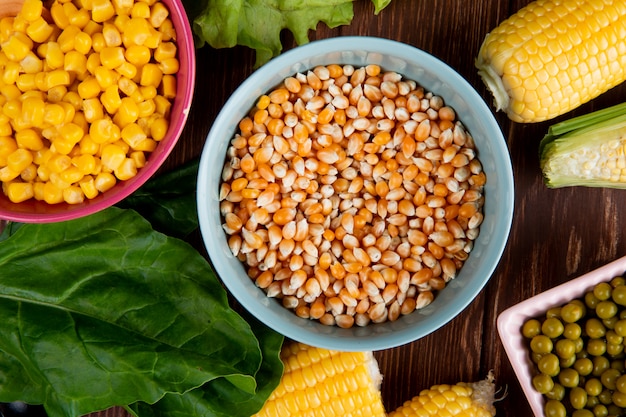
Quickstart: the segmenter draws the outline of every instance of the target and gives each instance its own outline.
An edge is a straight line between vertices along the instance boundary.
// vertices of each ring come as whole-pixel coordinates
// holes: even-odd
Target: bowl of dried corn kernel
[[[2,110],[0,114],[0,219],[22,222],[50,222],[67,220],[91,214],[117,203],[135,191],[153,175],[167,158],[181,134],[191,105],[195,75],[195,59],[192,32],[180,0],[60,1],[47,2],[45,8],[40,0],[27,0],[17,17],[4,17],[0,23],[4,29],[0,35],[3,57],[0,63]]]
[[[377,350],[401,345],[429,334],[455,317],[474,299],[492,275],[507,242],[513,211],[513,179],[509,153],[501,132],[490,110],[472,87],[445,63],[414,47],[386,39],[366,37],[342,37],[313,42],[288,51],[257,70],[229,98],[210,130],[201,159],[197,187],[198,211],[202,236],[215,270],[234,297],[265,324],[291,338],[312,345],[341,350]]]

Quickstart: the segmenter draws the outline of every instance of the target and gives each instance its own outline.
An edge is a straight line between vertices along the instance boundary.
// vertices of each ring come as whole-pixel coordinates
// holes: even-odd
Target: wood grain
[[[626,254],[625,191],[576,187],[551,191],[543,185],[538,158],[538,145],[550,123],[523,125],[510,122],[501,112],[496,117],[507,140],[514,169],[515,187],[515,214],[509,241],[499,265],[485,289],[459,316],[433,334],[408,345],[375,353],[384,376],[383,399],[388,410],[392,410],[431,384],[482,379],[492,369],[499,384],[508,394],[496,406],[498,415],[517,417],[532,415],[497,335],[496,322],[498,314],[515,303],[591,270]],[[311,39],[350,35],[380,36],[408,43],[433,54],[461,73],[490,105],[492,100],[474,68],[474,59],[486,33],[509,15],[526,4],[530,0],[439,0],[421,1],[395,0],[376,17],[369,1],[359,0],[354,3],[355,15],[352,25],[331,29],[322,24],[311,34]],[[200,155],[206,136],[220,108],[234,90],[253,70],[254,54],[245,48],[218,50],[205,47],[198,50],[198,77],[196,91],[188,122],[180,141],[163,170],[168,170]],[[622,85],[560,119],[619,103],[626,94],[626,86]],[[91,417],[128,417],[121,407],[95,413]],[[294,46],[293,39],[284,33],[285,50]],[[193,243],[203,253],[202,243],[197,239]]]

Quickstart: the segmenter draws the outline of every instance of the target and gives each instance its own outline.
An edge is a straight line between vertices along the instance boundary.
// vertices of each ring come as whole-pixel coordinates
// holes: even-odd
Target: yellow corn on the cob
[[[252,417],[329,417],[335,416],[348,417],[386,417],[380,390],[382,376],[372,352],[343,352],[314,347],[299,343],[289,343],[284,345],[280,355],[284,366],[284,373],[278,386],[270,396],[260,411]],[[458,383],[454,385],[436,385],[424,391],[387,416],[389,417],[461,416],[470,417],[495,417],[495,409],[493,405],[495,392],[493,377],[491,372],[486,380],[474,383]]]
[[[279,385],[270,396],[262,409],[253,417],[303,417],[307,416],[382,417],[386,415],[381,399],[380,388],[382,378],[372,352],[342,352],[313,347],[298,343],[286,344],[281,351],[281,359],[284,364],[284,373]]]
[[[622,0],[538,0],[529,4],[507,19],[487,35],[480,49],[476,62],[479,73],[494,96],[497,109],[506,111],[510,119],[517,122],[539,122],[559,116],[585,103],[626,80],[626,3]]]
[[[435,385],[423,391],[411,400],[406,402],[391,414],[387,417],[411,417],[444,416],[485,417],[492,417],[496,415],[496,411],[493,405],[495,393],[495,387],[492,373],[486,379],[478,382],[470,383],[460,382],[454,385]]]

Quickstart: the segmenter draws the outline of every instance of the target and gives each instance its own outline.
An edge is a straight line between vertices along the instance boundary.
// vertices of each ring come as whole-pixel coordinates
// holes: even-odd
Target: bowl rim
[[[114,188],[102,193],[93,200],[85,200],[82,204],[72,205],[65,203],[58,205],[48,205],[44,202],[34,201],[24,202],[33,207],[36,211],[29,211],[17,209],[22,203],[11,203],[0,191],[0,197],[7,200],[2,203],[8,206],[15,206],[16,210],[6,209],[0,204],[0,219],[24,223],[47,223],[65,221],[84,217],[93,214],[116,204],[133,193],[152,177],[163,164],[176,145],[184,129],[192,103],[196,72],[196,59],[193,33],[188,18],[181,0],[161,0],[167,7],[171,16],[176,16],[176,19],[172,19],[177,35],[178,56],[186,58],[177,75],[177,80],[186,79],[185,83],[177,82],[176,98],[172,106],[170,120],[176,115],[181,114],[169,128],[167,134],[159,143],[155,151],[147,155],[146,165],[140,169],[134,177],[125,181],[119,181]],[[51,212],[45,212],[49,208]]]
[[[210,259],[230,255],[216,241],[226,242],[224,237],[215,237],[216,233],[224,234],[222,228],[212,222],[211,216],[219,216],[219,211],[211,208],[208,201],[213,201],[217,207],[217,192],[207,183],[209,170],[217,157],[214,144],[225,139],[221,131],[226,130],[232,114],[241,111],[242,103],[252,106],[251,100],[245,98],[248,90],[258,91],[259,82],[266,77],[276,76],[277,69],[291,68],[291,74],[313,67],[302,64],[311,58],[311,50],[319,49],[317,56],[336,52],[357,51],[380,55],[389,53],[399,60],[409,56],[414,63],[425,59],[440,73],[444,73],[460,95],[471,97],[472,105],[478,106],[477,112],[487,115],[481,122],[493,137],[492,141],[499,157],[495,163],[503,167],[503,172],[498,181],[504,182],[503,193],[499,197],[503,225],[495,239],[490,242],[489,265],[481,270],[482,281],[464,287],[465,294],[462,300],[453,306],[444,306],[437,322],[421,323],[417,331],[414,326],[394,327],[394,323],[374,324],[361,329],[379,326],[386,326],[394,332],[382,337],[378,334],[358,334],[333,326],[342,335],[328,334],[323,331],[307,332],[304,328],[315,321],[303,319],[301,323],[290,322],[271,309],[262,315],[254,314],[254,310],[265,309],[268,304],[262,300],[254,299],[246,295],[250,285],[240,280],[226,279],[230,271],[221,267],[221,261],[213,262],[215,272],[231,293],[244,307],[268,326],[288,337],[311,345],[338,350],[379,350],[403,345],[430,334],[460,314],[475,298],[491,277],[499,262],[507,243],[512,221],[514,205],[514,191],[513,174],[510,157],[502,132],[491,111],[475,89],[459,74],[448,65],[436,57],[411,45],[389,39],[365,36],[343,36],[314,41],[283,53],[252,73],[231,95],[214,121],[208,134],[202,154],[198,173],[197,192],[198,214],[201,234]],[[429,306],[404,317],[420,314],[429,315],[435,301]],[[354,336],[348,346],[344,338]],[[293,316],[293,312],[281,309]],[[441,298],[441,291],[435,299]],[[317,326],[330,327],[317,323]]]
[[[559,306],[583,295],[597,284],[602,282],[606,282],[617,276],[622,275],[626,272],[626,255],[596,269],[540,293],[508,308],[498,315],[497,322],[497,329],[506,353],[528,402],[535,416],[541,417],[545,415],[543,409],[545,402],[543,396],[533,388],[532,381],[534,366],[525,346],[526,342],[521,332],[521,327],[526,320],[537,317],[546,312],[549,308]]]

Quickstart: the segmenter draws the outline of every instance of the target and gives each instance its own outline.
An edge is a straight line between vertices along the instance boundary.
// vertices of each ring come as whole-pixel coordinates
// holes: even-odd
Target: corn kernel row
[[[131,179],[144,164],[147,156],[167,134],[172,101],[176,94],[176,75],[179,68],[175,31],[166,6],[158,0],[55,0],[46,11],[41,0],[26,0],[20,15],[0,19],[0,178],[3,190],[10,200],[17,203],[33,198],[52,204],[63,202],[74,204],[93,198],[113,187],[118,181]]]

